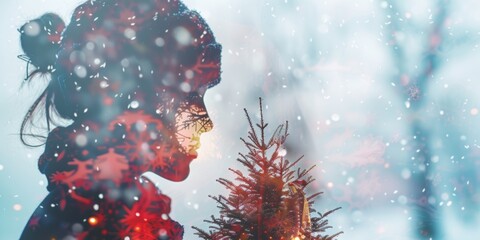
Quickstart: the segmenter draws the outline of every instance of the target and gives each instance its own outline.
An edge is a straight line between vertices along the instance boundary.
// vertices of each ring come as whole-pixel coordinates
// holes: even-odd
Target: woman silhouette
[[[50,13],[26,23],[20,30],[22,47],[25,53],[22,57],[36,68],[26,79],[31,79],[37,73],[49,73],[51,77],[48,86],[26,114],[21,131],[22,140],[25,144],[25,129],[35,116],[39,107],[44,106],[48,127],[52,121],[51,115],[55,114],[61,119],[70,120],[71,124],[65,127],[56,127],[48,134],[44,152],[38,160],[39,169],[48,179],[48,195],[34,212],[23,231],[20,239],[182,239],[183,227],[169,217],[170,209],[170,199],[159,192],[155,186],[141,177],[144,172],[151,171],[171,181],[183,181],[189,174],[189,164],[197,155],[200,134],[213,128],[202,100],[206,89],[219,83],[221,46],[217,43],[211,31],[199,14],[186,8],[179,0],[89,0],[76,8],[67,27],[57,15]]]

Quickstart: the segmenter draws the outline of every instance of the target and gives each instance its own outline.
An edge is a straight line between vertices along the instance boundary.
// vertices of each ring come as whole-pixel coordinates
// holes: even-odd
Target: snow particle
[[[187,70],[185,73],[185,77],[188,79],[192,79],[194,76],[194,72],[191,70]]]
[[[403,205],[407,204],[408,200],[406,196],[402,195],[401,194],[398,198],[398,202]]]
[[[75,140],[76,144],[80,147],[82,147],[86,146],[86,145],[88,141],[87,137],[83,134],[80,134],[76,136]]]
[[[139,102],[135,100],[131,102],[129,106],[129,107],[133,109],[137,109],[139,106]]]
[[[107,81],[101,81],[100,83],[100,87],[103,89],[109,87],[109,85]]]
[[[279,156],[282,157],[286,156],[287,154],[287,150],[285,149],[280,149],[278,153]]]
[[[136,37],[136,33],[133,29],[129,28],[126,28],[124,31],[124,35],[127,39],[134,40]]]
[[[474,116],[478,115],[479,111],[477,108],[473,108],[470,110],[470,114],[473,116]]]
[[[180,84],[180,89],[184,92],[189,92],[191,91],[191,87],[189,83],[185,82],[184,82]]]
[[[146,130],[147,128],[147,124],[143,121],[140,120],[135,123],[135,127],[137,131],[142,132]]]
[[[144,152],[148,152],[148,151],[150,148],[149,144],[145,142],[141,144],[141,150]]]
[[[4,166],[0,164],[0,170],[1,172],[4,168]]]
[[[159,47],[163,47],[165,44],[165,42],[163,38],[159,37],[155,39],[155,44]]]
[[[424,164],[420,164],[418,167],[419,171],[423,172],[424,171],[425,171],[427,166]]]
[[[89,50],[94,50],[95,46],[96,45],[92,42],[88,42],[86,45],[86,48]]]
[[[348,183],[354,183],[355,179],[352,177],[350,177],[347,179]]]
[[[408,109],[409,109],[411,105],[410,101],[406,101],[405,103],[405,107]]]
[[[192,41],[192,37],[190,33],[186,28],[182,27],[176,27],[173,32],[175,38],[180,45],[189,45]]]
[[[76,65],[74,69],[74,73],[80,78],[85,78],[87,75],[87,71],[85,67],[81,65]]]
[[[337,122],[340,120],[340,116],[337,114],[333,114],[331,117],[332,121]]]
[[[14,210],[17,211],[21,211],[22,209],[22,205],[18,204],[14,204],[13,207]]]
[[[402,170],[401,175],[403,179],[409,179],[411,177],[411,173],[409,169],[406,168]]]
[[[125,58],[121,60],[121,63],[122,67],[126,68],[130,66],[129,65],[130,63],[128,59]]]
[[[25,26],[24,30],[26,35],[31,36],[37,36],[40,32],[40,25],[36,22],[30,22]]]
[[[79,233],[83,231],[83,227],[80,223],[76,223],[72,225],[72,229],[73,233]]]

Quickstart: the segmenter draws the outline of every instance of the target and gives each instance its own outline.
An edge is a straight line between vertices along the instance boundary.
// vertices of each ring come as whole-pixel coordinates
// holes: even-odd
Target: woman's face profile
[[[220,62],[221,46],[216,43],[206,45],[204,53],[190,55],[190,59],[196,59],[192,65],[175,66],[175,72],[184,72],[184,80],[173,84],[169,87],[164,86],[167,80],[155,81],[152,87],[141,86],[132,98],[136,102],[118,118],[121,122],[123,117],[129,118],[128,123],[135,122],[137,127],[131,128],[132,133],[127,135],[127,144],[136,146],[134,150],[126,153],[132,159],[139,158],[138,164],[141,171],[151,171],[167,179],[174,181],[181,181],[188,177],[190,170],[189,164],[198,156],[197,151],[200,147],[200,138],[202,134],[211,130],[213,126],[204,102],[204,97],[208,88],[218,83],[220,75]],[[149,122],[154,122],[153,126],[147,127]],[[144,127],[138,127],[138,123],[143,123]],[[164,78],[168,78],[167,74]]]
[[[218,83],[220,75],[220,45],[216,43],[209,46],[210,47],[215,46],[216,50],[211,50],[209,54],[200,54],[193,57],[199,59],[194,65],[188,66],[186,75],[190,75],[192,81],[204,83],[203,85],[195,87],[195,83],[185,81],[175,88],[167,90],[162,86],[157,87],[155,92],[163,92],[159,94],[159,99],[155,106],[156,118],[162,119],[164,126],[162,131],[170,137],[163,138],[162,146],[169,146],[161,149],[170,149],[170,151],[155,151],[155,159],[165,165],[160,169],[153,169],[153,171],[163,177],[173,181],[180,181],[188,177],[190,169],[189,166],[192,160],[196,159],[198,155],[197,150],[201,147],[200,138],[203,133],[212,130],[213,125],[204,102],[204,97],[208,87]],[[202,71],[195,72],[189,69],[202,69]]]
[[[112,141],[121,143],[119,152],[126,155],[133,162],[131,171],[135,173],[151,171],[172,181],[181,181],[189,176],[189,163],[197,157],[201,134],[210,131],[213,126],[204,103],[205,91],[220,81],[221,46],[215,40],[213,34],[198,13],[192,12],[169,16],[169,18],[141,15],[143,10],[139,9],[139,14],[126,19],[102,8],[96,8],[87,4],[77,9],[79,23],[67,26],[62,43],[62,49],[56,66],[59,71],[55,73],[60,79],[65,78],[65,88],[70,92],[69,99],[77,105],[72,111],[76,118],[91,120],[100,126],[107,125],[110,131],[114,130],[113,124],[123,124],[125,134],[112,136]],[[125,10],[119,6],[117,10]]]
[[[201,135],[211,130],[213,126],[204,103],[206,90],[220,82],[221,46],[216,41],[210,28],[198,13],[190,10],[178,0],[104,0],[98,1],[87,1],[76,8],[67,26],[57,15],[47,14],[32,22],[20,30],[22,47],[27,55],[22,57],[37,68],[33,73],[49,74],[50,82],[42,94],[31,107],[22,124],[22,130],[37,108],[44,105],[48,132],[45,142],[45,149],[38,161],[39,171],[46,176],[50,193],[31,218],[38,222],[37,217],[45,217],[41,230],[26,228],[24,236],[45,238],[36,234],[45,230],[45,234],[55,233],[63,237],[70,233],[70,227],[88,218],[90,226],[81,232],[91,237],[99,233],[114,239],[138,235],[137,227],[144,234],[156,234],[168,224],[169,239],[180,239],[183,232],[182,226],[165,216],[170,212],[170,199],[151,184],[144,185],[140,180],[144,173],[151,172],[171,181],[184,181],[189,175],[191,162],[197,158]],[[38,28],[42,34],[35,38],[25,29],[36,24],[43,27]],[[49,127],[57,118],[64,121],[50,131]],[[56,208],[42,209],[45,202],[52,203]],[[132,237],[136,239],[148,239],[152,237]],[[51,42],[43,41],[53,35]],[[68,229],[54,228],[65,225]],[[47,47],[49,51],[36,51]]]
[[[197,150],[201,147],[200,140],[201,135],[212,130],[213,124],[208,114],[208,112],[204,103],[204,95],[206,89],[203,89],[198,92],[191,94],[188,98],[183,100],[175,115],[174,139],[166,140],[170,143],[165,144],[178,144],[178,154],[173,155],[183,156],[176,159],[176,164],[172,165],[173,169],[164,172],[168,174],[163,174],[164,171],[159,172],[159,175],[171,180],[182,180],[188,176],[189,172],[189,163],[198,156]],[[168,175],[169,171],[174,175]]]
[[[175,135],[177,140],[180,144],[183,151],[190,155],[197,155],[196,150],[200,148],[200,138],[201,134],[209,131],[213,128],[213,124],[209,116],[206,108],[203,102],[205,91],[206,90],[202,90],[189,99],[182,104],[183,105],[175,115],[176,131]]]

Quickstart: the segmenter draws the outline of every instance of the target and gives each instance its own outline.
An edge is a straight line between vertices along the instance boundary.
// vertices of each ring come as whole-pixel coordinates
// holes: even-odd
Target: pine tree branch
[[[307,169],[293,169],[303,158],[303,156],[292,162],[285,158],[285,154],[281,152],[288,136],[288,122],[280,125],[266,138],[268,124],[264,122],[262,103],[260,98],[260,122],[254,125],[247,110],[244,110],[250,128],[246,139],[240,138],[248,153],[239,153],[237,160],[246,168],[246,172],[235,169],[229,169],[235,176],[235,182],[222,178],[216,180],[221,184],[231,193],[226,197],[221,195],[214,197],[210,196],[217,204],[220,214],[218,218],[212,216],[211,220],[205,220],[211,224],[209,232],[193,227],[197,231],[196,235],[203,239],[218,240],[236,239],[249,240],[290,239],[301,236],[305,239],[314,240],[331,240],[342,233],[337,233],[333,235],[322,235],[325,230],[331,228],[325,218],[337,209],[329,211],[324,214],[318,213],[320,217],[310,217],[310,213],[317,212],[313,207],[314,199],[322,193],[315,193],[306,197],[304,189],[315,180],[310,174],[315,165]],[[308,214],[308,222],[304,217]]]

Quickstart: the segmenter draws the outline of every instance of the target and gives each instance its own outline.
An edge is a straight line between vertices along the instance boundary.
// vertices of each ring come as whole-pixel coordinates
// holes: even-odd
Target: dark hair
[[[57,15],[53,13],[47,13],[36,19],[27,22],[19,29],[21,46],[25,54],[17,56],[21,59],[27,62],[27,73],[25,78],[25,82],[30,82],[37,74],[45,75],[53,72],[57,53],[59,49],[61,40],[61,34],[65,27],[64,21]],[[50,101],[46,101],[51,94],[51,88],[47,87],[35,101],[26,113],[21,125],[20,138],[23,144],[30,146],[39,146],[43,144],[33,145],[26,142],[24,136],[30,136],[38,138],[45,138],[40,135],[31,133],[26,135],[25,131],[26,125],[32,122],[32,118],[37,107],[44,105],[46,110],[45,113],[48,131],[49,130],[51,121],[50,116]],[[35,68],[33,71],[29,72],[29,66],[31,63]]]
[[[47,13],[38,18],[25,23],[19,30],[20,34],[21,45],[25,55],[18,56],[37,67],[34,73],[38,72],[45,73],[50,72],[53,68],[53,67],[60,44],[62,30],[66,27],[63,21],[58,15],[51,13]]]
[[[181,85],[192,91],[205,86],[211,86],[219,82],[220,55],[221,47],[216,41],[208,26],[198,13],[191,11],[178,0],[103,0],[93,1],[89,0],[76,8],[69,24],[61,34],[58,42],[45,42],[41,36],[58,33],[63,23],[59,17],[53,14],[47,14],[24,25],[21,30],[22,47],[27,55],[30,63],[35,66],[40,73],[50,73],[51,79],[46,89],[30,108],[24,118],[21,129],[21,140],[25,145],[32,146],[25,141],[24,136],[33,136],[25,133],[25,126],[31,122],[38,107],[44,105],[48,131],[52,120],[50,113],[56,113],[61,119],[77,121],[98,118],[107,110],[116,113],[126,110],[131,102],[130,98],[121,96],[139,95],[145,105],[154,104],[160,94],[171,91],[179,91]],[[43,26],[39,35],[34,38],[26,36],[29,24]]]

